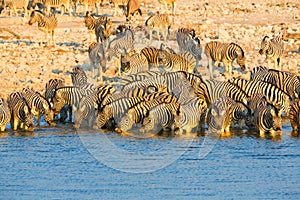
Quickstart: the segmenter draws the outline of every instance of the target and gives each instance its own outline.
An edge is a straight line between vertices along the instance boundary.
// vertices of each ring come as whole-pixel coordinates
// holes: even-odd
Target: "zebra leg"
[[[98,4],[96,2],[95,6],[96,10],[96,14],[98,17]]]
[[[55,35],[54,29],[51,33],[51,37],[53,44],[54,48],[56,45],[54,37],[54,33]]]
[[[209,69],[210,77],[211,81],[213,78],[213,69],[212,58],[209,57],[208,60]]]
[[[40,126],[40,122],[41,116],[42,115],[38,114],[36,119],[37,125],[38,126]]]

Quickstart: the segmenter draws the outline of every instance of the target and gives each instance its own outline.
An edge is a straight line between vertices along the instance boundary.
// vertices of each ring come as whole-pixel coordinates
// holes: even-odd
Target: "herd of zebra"
[[[100,83],[96,85],[89,83],[85,70],[79,66],[74,67],[71,73],[72,85],[66,86],[63,80],[57,79],[50,79],[45,86],[45,93],[41,94],[33,89],[24,88],[20,91],[11,93],[6,100],[0,98],[0,127],[3,132],[9,122],[13,130],[34,131],[34,116],[38,127],[42,116],[51,127],[60,122],[74,121],[74,127],[78,129],[84,127],[96,129],[108,128],[120,133],[138,129],[140,133],[155,133],[165,130],[171,130],[179,134],[204,131],[206,124],[209,131],[223,134],[229,132],[231,127],[236,126],[257,131],[261,134],[268,133],[280,133],[282,128],[282,116],[289,116],[293,130],[298,130],[300,118],[300,78],[295,74],[280,70],[284,47],[281,33],[270,39],[267,35],[262,39],[261,48],[257,53],[264,54],[268,60],[269,68],[259,66],[251,70],[251,76],[249,80],[241,78],[232,78],[232,64],[235,60],[242,70],[246,70],[246,56],[242,47],[236,43],[224,43],[217,41],[208,42],[204,47],[204,53],[207,57],[210,77],[206,80],[199,72],[202,50],[200,39],[196,36],[195,29],[185,28],[179,28],[176,32],[176,39],[180,53],[176,53],[173,49],[166,45],[171,25],[168,14],[153,13],[145,22],[145,28],[151,42],[153,32],[157,32],[157,39],[163,38],[160,48],[146,46],[139,51],[135,50],[135,28],[122,24],[114,28],[111,18],[104,16],[96,18],[87,10],[84,19],[85,25],[90,33],[91,39],[94,33],[97,40],[89,45],[88,53],[92,70],[92,78],[100,78]],[[53,44],[55,45],[54,34],[58,21],[56,15],[51,14],[47,15],[38,10],[32,10],[28,24],[32,25],[37,22],[39,29],[46,33],[47,44],[51,44],[47,34],[51,35]],[[115,83],[104,81],[103,72],[108,69],[106,64],[114,59],[117,74]],[[227,81],[214,80],[213,71],[221,62],[225,66]],[[46,5],[47,0],[43,0],[47,11],[51,10]],[[271,60],[274,60],[275,70],[271,65]],[[79,4],[85,5],[83,0]]]
[[[170,130],[177,134],[198,133],[205,130],[205,123],[210,132],[222,134],[228,133],[231,127],[247,128],[263,134],[280,134],[282,127],[282,116],[288,116],[293,130],[298,131],[300,119],[300,78],[293,73],[280,71],[260,66],[252,69],[250,80],[239,78],[233,78],[223,81],[204,79],[201,75],[184,71],[163,72],[157,71],[146,71],[117,78],[118,82],[114,84],[95,85],[88,82],[87,74],[80,66],[76,66],[71,73],[72,86],[65,86],[63,80],[57,79],[50,79],[45,86],[45,91],[43,95],[33,89],[25,88],[21,91],[11,93],[7,98],[7,102],[1,97],[0,102],[0,123],[1,131],[4,131],[9,121],[13,130],[34,131],[34,116],[36,116],[36,122],[39,127],[42,115],[47,123],[52,126],[59,122],[64,122],[68,118],[70,122],[74,119],[74,127],[78,129],[83,127],[97,129],[103,128],[112,129],[119,133],[127,133],[138,128],[140,134],[153,133]]]

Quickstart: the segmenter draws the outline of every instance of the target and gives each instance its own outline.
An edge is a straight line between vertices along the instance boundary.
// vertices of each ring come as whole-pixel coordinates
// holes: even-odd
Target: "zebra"
[[[174,97],[174,96],[167,93],[162,93],[161,95],[154,99],[149,101],[143,101],[137,104],[128,110],[128,112],[122,118],[116,129],[117,132],[126,132],[132,128],[134,123],[141,123],[150,110],[156,106],[157,106],[164,103],[165,104],[174,104],[175,109],[178,109],[179,106],[178,99]]]
[[[95,26],[97,19],[92,16],[89,11],[87,11],[85,17],[84,15],[84,19],[85,27],[87,28],[90,35],[90,40],[92,41],[93,34],[95,34]]]
[[[37,117],[36,121],[38,126],[40,126],[40,119],[43,114],[44,116],[44,118],[47,123],[52,126],[56,125],[53,118],[54,118],[54,114],[52,109],[51,108],[50,104],[40,93],[28,88],[23,88],[22,92],[21,93],[28,105],[29,105],[30,111],[33,115]]]
[[[20,92],[14,92],[9,95],[8,100],[8,105],[10,110],[11,116],[11,118],[10,123],[13,130],[17,130],[18,128],[23,129],[27,131],[34,131],[34,118],[30,110],[29,106]]]
[[[107,60],[110,61],[113,56],[117,56],[118,58],[119,54],[122,54],[127,53],[133,50],[134,50],[134,34],[132,30],[130,28],[123,33],[120,33],[119,36],[111,41],[110,42],[108,46],[107,55]]]
[[[96,10],[96,15],[98,15],[98,5],[100,4],[101,0],[79,0],[80,5],[85,7],[85,12],[87,12],[89,6],[94,6]]]
[[[291,105],[290,109],[289,116],[291,126],[293,130],[293,131],[297,131],[300,127],[300,100],[298,99]]]
[[[60,8],[61,10],[61,15],[65,14],[63,13],[67,11],[68,11],[69,16],[70,14],[70,0],[44,0],[44,5],[46,8],[46,14],[49,15],[50,13],[51,8]]]
[[[170,5],[172,9],[172,15],[175,15],[176,4],[177,0],[159,0],[157,1],[161,4],[161,8],[162,10],[162,6],[165,5],[165,8],[167,12],[169,12],[168,9],[168,5]]]
[[[36,10],[32,12],[28,24],[31,25],[37,22],[39,30],[45,32],[45,36],[48,46],[50,43],[50,39],[49,41],[48,35],[50,36],[51,33],[51,37],[53,45],[55,46],[55,42],[54,38],[55,30],[57,27],[57,19],[55,16],[55,15],[46,16],[40,11]],[[42,42],[42,38],[40,42],[40,43]]]
[[[104,127],[104,126],[110,119],[114,119],[118,124],[120,118],[132,107],[142,101],[148,100],[148,101],[153,99],[161,94],[162,93],[155,93],[153,94],[152,94],[140,97],[126,97],[118,99],[109,104],[104,107],[102,112],[99,113],[95,121],[95,125],[93,127],[94,129],[98,129]]]
[[[77,86],[79,87],[84,85],[87,84],[87,76],[85,72],[82,67],[78,66],[77,66],[73,68],[71,73],[69,74],[71,74],[71,78],[73,86]]]
[[[6,125],[10,122],[11,118],[11,115],[8,104],[7,103],[3,98],[0,98],[0,131],[5,131]]]
[[[144,80],[140,81],[136,81],[123,86],[122,90],[124,91],[129,90],[135,88],[139,88],[143,89],[147,91],[147,93],[158,92],[167,92],[168,90],[165,79],[162,78],[158,76],[154,76],[156,77],[150,77]]]
[[[281,107],[287,116],[288,115],[291,102],[291,99],[288,94],[287,94],[279,88],[272,84],[266,82],[260,81],[249,81],[244,79],[238,78],[234,78],[230,80],[229,81],[229,82],[235,85],[245,92],[248,96],[251,96],[256,93],[260,93],[265,95],[268,101],[269,102],[273,104],[277,107]]]
[[[237,44],[232,42],[233,43],[223,43],[216,41],[211,41],[205,45],[205,53],[208,59],[208,65],[210,73],[210,77],[212,80],[213,76],[213,66],[212,62],[214,61],[214,66],[218,66],[221,61],[225,67],[226,71],[226,73],[230,73],[229,74],[230,79],[232,75],[232,64],[235,59],[236,59],[238,64],[244,72],[245,68],[246,69],[245,63],[246,57],[245,59],[245,54],[242,48]]]
[[[138,53],[134,53],[133,55],[129,55],[127,52],[127,54],[121,55],[121,72],[125,74],[126,75],[136,74],[136,73],[145,71],[149,70],[148,60],[147,59],[144,54]]]
[[[54,78],[56,79],[51,79],[46,83],[44,96],[46,100],[50,103],[52,109],[53,105],[53,98],[57,89],[65,86],[64,80]],[[67,106],[65,106],[61,109],[60,114],[60,121],[63,122],[65,121],[68,115],[67,113],[69,109]]]
[[[99,41],[102,42],[106,43],[106,42],[109,38],[109,37],[112,33],[111,27],[112,29],[112,23],[111,19],[105,16],[102,16],[98,18],[95,23],[95,31],[96,41],[99,42]]]
[[[118,37],[114,38],[111,42],[110,40],[107,50],[107,60],[110,61],[114,56],[118,58],[117,61],[120,63],[117,63],[115,67],[119,69],[118,72],[121,73],[121,70],[120,55],[125,54],[129,52],[134,50],[134,34],[132,30],[130,28],[123,33],[118,34]]]
[[[100,76],[100,80],[102,83],[103,79],[103,70],[105,70],[106,65],[105,48],[103,44],[104,43],[99,43],[93,42],[89,45],[88,52],[91,67],[92,69],[92,75],[94,78],[98,76]],[[98,70],[97,71],[97,72],[94,71]]]
[[[116,92],[113,93],[102,100],[101,104],[104,106],[111,104],[112,102],[122,98],[139,97],[143,97],[147,95],[148,93],[143,89],[137,87],[137,88],[127,90],[123,90]]]
[[[243,91],[243,90],[232,83],[228,82],[219,81],[213,80],[203,80],[203,82],[199,85],[195,87],[194,88],[197,95],[198,96],[204,100],[205,100],[208,106],[209,107],[219,99],[220,97],[225,96],[229,97],[235,101],[240,102],[246,105],[247,105],[247,100],[249,95]]]
[[[96,102],[98,106],[98,111],[101,112],[102,112],[104,107],[108,104],[111,103],[113,98],[112,95],[117,91],[112,86],[108,85],[104,85],[104,86],[98,88],[97,95],[97,102]],[[108,101],[109,103],[107,103]]]
[[[182,56],[177,54],[169,53],[168,52],[163,50],[159,50],[158,53],[157,58],[158,56],[158,63],[162,66],[165,71],[180,71],[193,72],[194,70],[195,65],[191,63],[186,59]]]
[[[265,36],[262,40],[261,43],[261,47],[259,51],[259,54],[264,55],[266,55],[266,58],[268,62],[268,66],[270,70],[271,66],[271,60],[275,61],[274,62],[274,69],[278,70],[278,66],[279,67],[281,68],[282,62],[282,57],[284,50],[284,45],[282,41],[282,37],[280,37],[278,36],[272,39],[269,38],[269,36]]]
[[[144,48],[139,52],[145,56],[148,62],[149,67],[157,67],[159,66],[158,57],[158,51],[160,50],[154,47],[146,47]]]
[[[139,72],[135,74],[127,75],[120,77],[119,84],[120,82],[120,85],[124,86],[133,82],[140,81],[142,81],[149,78],[154,76],[159,75],[162,73],[158,71],[142,71],[144,72]]]
[[[27,9],[29,2],[29,0],[2,0],[1,5],[2,3],[2,7],[4,10],[7,6],[9,9],[9,16],[11,16],[11,10],[12,12],[12,9],[17,17],[17,9],[24,9],[24,16],[25,18],[28,14],[28,9]]]
[[[187,52],[191,53],[196,60],[196,66],[198,66],[201,59],[202,49],[200,45],[200,41],[199,39],[195,37],[195,31],[194,29],[180,28],[179,28],[176,33],[176,37],[177,43],[179,47],[180,52]]]
[[[78,129],[82,125],[82,121],[84,120],[88,122],[87,123],[88,127],[92,127],[95,120],[98,108],[98,106],[97,102],[99,101],[97,92],[96,92],[89,95],[85,96],[80,100],[78,108],[74,108],[74,128]]]
[[[157,13],[157,14],[151,16],[145,21],[145,25],[147,29],[148,35],[149,33],[149,38],[150,42],[152,41],[152,37],[153,31],[156,31],[158,40],[160,41],[160,37],[159,33],[161,33],[164,42],[166,43],[169,32],[169,30],[171,26],[168,14],[161,14]]]
[[[68,86],[64,86],[66,87],[61,87],[56,90],[54,96],[52,100],[53,101],[53,105],[52,109],[53,109],[55,115],[58,115],[62,108],[66,105],[72,106],[69,112],[69,120],[71,123],[72,119],[72,112],[73,108],[72,107],[78,108],[78,106],[81,98],[82,99],[85,95],[86,97],[89,93],[78,87]]]
[[[266,71],[260,71],[256,73],[251,72],[251,76],[250,80],[254,81],[258,80],[270,83],[276,86],[289,95],[292,99],[299,98],[300,92],[300,82],[299,78],[296,74],[289,72],[281,71],[273,69],[270,69]]]
[[[275,132],[277,133],[281,132],[282,127],[282,123],[281,114],[282,110],[279,110],[271,104],[266,105],[268,106],[262,106],[255,109],[254,114],[254,124],[257,129],[259,132],[260,136],[262,136],[266,133],[268,132],[273,135]]]
[[[175,127],[178,128],[181,134],[185,132],[188,133],[194,132],[193,129],[198,128],[200,128],[199,124],[203,125],[205,117],[207,106],[206,102],[202,99],[198,97],[193,97],[195,98],[191,98],[180,104],[179,111],[179,112],[175,117]]]
[[[161,131],[162,130],[174,130],[174,115],[173,111],[169,108],[168,104],[163,103],[149,110],[149,114],[145,117],[142,124],[142,128],[139,131],[142,133],[148,133],[155,134]]]
[[[230,98],[226,96],[222,96],[224,97],[219,98],[216,102],[212,104],[211,108],[208,111],[206,120],[207,122],[208,130],[212,133],[219,133],[223,134],[224,133],[229,132],[232,119],[233,117],[232,112],[233,111],[229,108],[236,102]]]

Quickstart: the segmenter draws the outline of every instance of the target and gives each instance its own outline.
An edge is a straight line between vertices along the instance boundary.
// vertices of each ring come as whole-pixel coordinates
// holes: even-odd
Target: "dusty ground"
[[[16,17],[9,17],[6,11],[0,17],[0,27],[8,28],[21,36],[19,40],[7,32],[0,32],[0,82],[0,96],[6,98],[9,93],[20,90],[24,87],[29,86],[41,92],[44,90],[46,82],[51,78],[64,78],[67,84],[72,84],[69,73],[74,66],[81,65],[87,70],[87,74],[90,75],[89,68],[89,61],[87,51],[90,40],[88,32],[84,25],[82,16],[69,16],[66,14],[63,16],[58,15],[59,24],[56,33],[56,47],[45,47],[39,46],[37,42],[44,33],[39,31],[36,23],[32,26],[28,26],[28,18]],[[248,70],[259,65],[267,65],[264,59],[258,52],[261,40],[266,35],[272,36],[272,30],[278,33],[282,26],[288,26],[288,32],[300,32],[300,3],[298,0],[282,1],[269,1],[255,0],[251,1],[223,0],[222,2],[215,0],[198,1],[182,0],[178,0],[175,15],[171,17],[172,21],[171,34],[169,38],[168,45],[178,51],[177,44],[175,38],[175,31],[180,27],[187,27],[194,28],[201,39],[202,46],[214,38],[218,38],[219,41],[230,42],[228,41],[236,42],[242,46],[246,53]],[[300,72],[300,42],[290,41],[286,43],[286,51],[283,60],[283,70],[291,71],[296,73]],[[131,23],[132,27],[142,26],[149,13],[158,11],[165,12],[165,7],[161,8],[157,0],[152,1],[146,0],[141,0],[143,16],[137,16],[135,22]],[[144,31],[136,31],[136,46],[137,50],[149,45],[159,47],[160,43],[155,40],[150,44],[149,40],[145,37]],[[206,57],[204,55],[199,70],[204,77],[208,75],[206,67],[207,63]],[[112,17],[114,24],[125,23],[125,18],[119,10],[118,16]],[[107,14],[111,15],[113,12],[112,6],[100,7],[100,14]],[[113,63],[108,63],[109,68],[113,68]],[[106,75],[111,77],[110,70]],[[240,75],[236,70],[234,75]],[[92,82],[96,80],[89,80]]]

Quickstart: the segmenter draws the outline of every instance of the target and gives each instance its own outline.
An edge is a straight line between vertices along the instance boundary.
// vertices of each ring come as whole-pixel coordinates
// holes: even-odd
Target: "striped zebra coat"
[[[274,62],[274,69],[278,70],[279,68],[277,67],[280,67],[281,69],[282,63],[282,57],[284,50],[284,45],[282,40],[282,36],[278,35],[280,36],[274,37],[276,38],[271,39],[267,36],[266,36],[262,39],[261,46],[259,52],[261,55],[265,55],[268,62],[268,66],[270,70],[271,67],[271,60],[275,61]]]
[[[9,95],[8,100],[8,104],[11,114],[11,119],[10,123],[13,130],[17,130],[19,128],[23,130],[30,131],[34,131],[34,118],[31,112],[30,113],[30,108],[26,101],[22,95],[22,94],[18,92],[14,92]]]
[[[160,37],[159,33],[161,34],[165,43],[167,42],[167,38],[169,33],[169,31],[171,24],[169,19],[168,14],[157,14],[150,16],[145,22],[145,26],[146,26],[149,37],[150,42],[152,41],[152,37],[153,31],[156,31],[158,40],[160,41]]]
[[[36,10],[32,12],[28,24],[31,25],[37,22],[39,30],[45,32],[45,38],[47,42],[47,46],[48,45],[50,44],[50,40],[49,36],[51,35],[51,40],[53,45],[55,46],[55,41],[54,39],[55,31],[57,27],[57,19],[55,16],[55,15],[46,16],[41,12]],[[42,42],[42,38],[41,37],[40,43]]]
[[[292,131],[298,131],[298,130],[300,127],[300,101],[299,99],[297,100],[291,105],[290,110],[289,117],[292,129],[294,130]]]
[[[242,70],[246,69],[245,63],[246,57],[245,59],[245,54],[243,50],[238,44],[232,43],[222,43],[217,41],[213,41],[208,43],[205,45],[205,53],[208,59],[208,64],[210,73],[210,77],[212,80],[213,76],[213,60],[215,66],[219,66],[219,63],[222,62],[225,67],[226,71],[226,73],[229,73],[229,77],[233,76],[232,75],[232,64],[235,59]]]
[[[2,98],[0,98],[0,131],[5,131],[6,125],[10,122],[11,118],[11,115],[10,110],[6,101]]]
[[[260,136],[264,136],[265,133],[269,133],[272,134],[281,132],[282,128],[281,110],[279,110],[272,105],[270,104],[266,105],[268,106],[262,106],[255,109],[254,114],[254,124],[259,132]]]
[[[56,123],[54,121],[54,113],[51,108],[50,104],[40,93],[28,88],[23,88],[22,93],[22,95],[26,101],[30,108],[30,112],[35,116],[37,117],[36,121],[38,126],[40,125],[41,116],[44,115],[44,118],[47,123],[52,126],[56,125]]]
[[[300,82],[299,78],[296,74],[289,72],[282,71],[271,69],[267,69],[265,70],[261,70],[257,72],[251,71],[250,81],[251,80],[255,81],[257,80],[267,82],[272,84],[276,86],[282,90],[289,95],[292,99],[299,98],[300,96]]]
[[[61,11],[61,15],[63,15],[67,10],[69,15],[70,15],[70,0],[44,0],[44,4],[46,8],[46,14],[48,15],[50,14],[51,8],[56,8],[54,9],[60,8]]]

